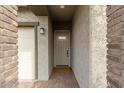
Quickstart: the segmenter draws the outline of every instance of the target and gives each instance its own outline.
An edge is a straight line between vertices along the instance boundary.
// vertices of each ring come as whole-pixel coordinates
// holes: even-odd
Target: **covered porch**
[[[32,6],[20,6],[18,12],[18,17],[19,29],[18,31],[19,37],[19,81],[21,82],[20,86],[28,82],[33,82],[31,86],[34,87],[106,87],[107,84],[106,79],[106,32],[107,28],[106,21],[106,6],[73,6],[69,5],[65,6],[41,6],[43,5],[36,6]],[[65,72],[65,68],[59,72],[54,71],[56,68],[61,69],[60,66],[66,66],[70,69],[68,74]],[[68,84],[71,80],[73,82],[68,85]],[[67,78],[67,82],[65,82],[66,80]],[[103,33],[99,32],[102,31]]]

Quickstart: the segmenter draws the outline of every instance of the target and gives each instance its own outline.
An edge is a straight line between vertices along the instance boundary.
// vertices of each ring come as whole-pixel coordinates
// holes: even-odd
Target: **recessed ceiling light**
[[[65,8],[65,6],[64,5],[60,5],[60,8]]]

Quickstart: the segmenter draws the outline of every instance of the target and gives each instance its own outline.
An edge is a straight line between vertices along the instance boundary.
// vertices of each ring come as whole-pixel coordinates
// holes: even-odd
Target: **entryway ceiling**
[[[46,5],[28,5],[29,8],[33,11],[35,15],[40,16],[47,16],[48,14],[48,10]]]
[[[67,21],[65,22],[71,21],[75,10],[76,6],[69,5],[65,5],[64,8],[60,8],[60,6],[58,5],[53,5],[55,6],[52,5],[47,7],[49,8],[48,9],[52,18],[54,21],[58,21],[62,22],[65,21],[63,22]]]
[[[60,8],[60,5],[46,5],[48,6],[42,5],[31,5],[29,6],[34,13],[38,16],[43,16],[50,15],[51,17],[54,22],[68,22],[72,20],[76,7],[77,6],[71,5],[65,5],[64,8]]]

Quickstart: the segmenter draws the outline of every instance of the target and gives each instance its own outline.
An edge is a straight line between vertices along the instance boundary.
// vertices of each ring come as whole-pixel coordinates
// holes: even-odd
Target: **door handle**
[[[69,49],[67,49],[67,57],[69,57]]]

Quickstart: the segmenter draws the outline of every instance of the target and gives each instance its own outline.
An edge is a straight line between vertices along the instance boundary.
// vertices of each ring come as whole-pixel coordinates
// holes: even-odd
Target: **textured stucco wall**
[[[38,30],[37,31],[37,38],[38,50],[37,48],[38,52],[37,50],[38,60],[38,66],[35,67],[38,67],[38,80],[48,80],[50,75],[51,75],[53,64],[52,65],[53,61],[52,57],[53,53],[53,44],[52,46],[53,40],[52,41],[53,37],[52,26],[49,16],[37,16],[29,9],[25,7],[24,7],[20,9],[19,8],[18,15],[18,22],[39,22],[39,26],[44,27],[45,29],[45,34],[40,34]]]
[[[74,19],[73,25],[72,38],[72,67],[75,74],[77,80],[81,88],[82,87],[106,87],[106,33],[107,29],[106,24],[106,7],[104,6],[78,6]]]
[[[40,23],[39,24],[40,26],[45,28],[45,34],[40,34],[39,31],[37,32],[38,40],[37,38],[38,42],[38,80],[48,80],[52,72],[53,64],[53,37],[52,26],[49,16],[38,16],[38,19]]]
[[[38,24],[41,26],[45,28],[45,34],[40,34],[39,30],[37,33],[38,35],[37,34],[38,38],[38,40],[37,38],[38,42],[38,80],[48,80],[49,76],[48,69],[49,65],[48,67],[49,63],[48,60],[49,62],[48,57],[48,16],[38,16],[38,19],[40,23]]]
[[[37,17],[30,9],[26,7],[21,7],[23,8],[19,8],[18,13],[18,22],[38,22],[38,18]]]
[[[88,19],[89,13],[89,7],[87,6],[79,6],[76,11],[73,22],[72,38],[72,58],[71,56],[72,64],[72,68],[76,77],[77,80],[81,88],[82,87],[88,87],[89,85],[89,24],[88,26],[89,22],[89,17]]]
[[[90,80],[89,84],[90,86],[88,87],[106,87],[106,53],[107,55],[106,50],[107,50],[106,45],[107,44],[106,39],[107,28],[106,15],[106,6],[90,6],[89,11],[89,20],[90,26],[89,24],[90,40]]]

